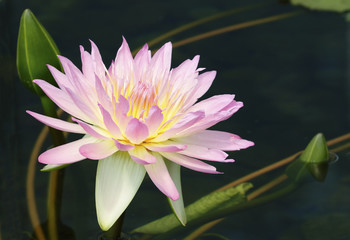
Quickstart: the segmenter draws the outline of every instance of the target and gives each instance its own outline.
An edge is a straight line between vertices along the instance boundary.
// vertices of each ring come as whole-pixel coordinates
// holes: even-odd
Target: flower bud
[[[32,82],[35,79],[42,79],[52,84],[56,85],[56,83],[49,71],[46,65],[49,64],[61,70],[61,66],[57,56],[59,51],[55,43],[49,34],[28,8],[22,13],[19,30],[17,46],[17,69],[19,77],[23,84],[29,89],[40,96],[44,95],[43,91],[38,86]]]
[[[327,162],[329,158],[329,154],[328,149],[324,135],[322,133],[318,133],[318,134],[314,136],[312,140],[309,143],[304,151],[301,155],[300,157],[301,161],[308,163],[316,163]]]
[[[329,155],[328,149],[324,135],[321,133],[317,133],[309,143],[302,154],[292,163],[288,166],[286,170],[286,174],[296,182],[301,182],[309,173],[318,181],[323,181],[327,175]]]

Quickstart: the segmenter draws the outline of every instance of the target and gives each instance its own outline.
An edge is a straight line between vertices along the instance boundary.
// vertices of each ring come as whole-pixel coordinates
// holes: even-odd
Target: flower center
[[[128,98],[129,103],[130,107],[128,114],[128,116],[131,116],[135,118],[143,118],[147,116],[148,116],[149,110],[152,106],[157,104],[158,100],[157,96],[155,92],[154,88],[151,84],[139,81],[134,87],[131,92],[130,96]]]

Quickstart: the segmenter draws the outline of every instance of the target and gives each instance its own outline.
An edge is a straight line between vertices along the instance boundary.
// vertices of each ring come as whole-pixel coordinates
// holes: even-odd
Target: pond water
[[[212,87],[204,98],[217,94],[234,93],[237,99],[244,102],[244,107],[231,118],[217,125],[213,129],[232,132],[255,142],[255,147],[229,154],[237,161],[232,164],[214,164],[225,175],[209,175],[184,169],[182,182],[186,205],[221,186],[303,149],[316,133],[322,132],[328,140],[349,132],[349,93],[348,44],[349,25],[342,14],[321,12],[303,11],[300,15],[215,36],[174,48],[172,68],[185,60],[198,54],[202,57],[198,66],[218,72]],[[93,40],[99,47],[106,66],[113,59],[121,43],[121,37],[125,36],[132,50],[164,33],[192,21],[232,9],[262,2],[257,0],[244,1],[206,0],[151,1],[71,0],[52,1],[34,0],[0,0],[0,43],[1,109],[0,216],[0,239],[28,239],[33,230],[29,220],[26,199],[26,175],[29,156],[42,125],[24,112],[28,109],[42,113],[39,99],[20,84],[15,67],[16,38],[21,14],[25,8],[30,8],[56,41],[62,55],[67,57],[80,66],[79,44],[89,49],[89,39]],[[328,176],[323,183],[310,181],[288,195],[263,205],[232,215],[209,231],[233,239],[253,240],[258,239],[350,239],[350,171],[349,151],[345,150],[338,154],[340,158],[337,163],[330,166]],[[97,224],[94,201],[95,161],[83,161],[66,168],[61,216],[63,223],[74,230],[76,239],[97,239],[100,230]],[[124,226],[125,232],[171,212],[164,196],[155,188],[149,179],[145,180],[127,211]],[[167,39],[174,42],[202,33],[235,24],[302,9],[289,5],[284,5],[277,2],[266,1],[266,5],[207,23]],[[40,219],[45,220],[48,174],[39,171],[42,167],[39,163],[36,167],[35,191]],[[258,187],[280,174],[281,170],[267,174],[252,182]],[[213,236],[202,239],[221,239]],[[44,147],[49,147],[51,143],[47,141]]]

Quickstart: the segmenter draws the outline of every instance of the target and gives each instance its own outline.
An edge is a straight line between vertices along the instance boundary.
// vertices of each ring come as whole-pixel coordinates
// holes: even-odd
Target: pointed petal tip
[[[166,43],[163,45],[166,47],[172,47],[172,42],[170,41]]]
[[[226,159],[226,160],[222,162],[227,163],[232,163],[236,161],[233,159]]]
[[[239,145],[239,149],[237,150],[244,149],[251,147],[255,145],[255,143],[251,141],[243,139],[240,139],[239,143],[238,143]]]
[[[97,47],[95,43],[94,44],[94,40],[93,42],[90,38],[89,41],[91,45],[92,46]]]
[[[98,223],[101,229],[101,230],[106,231],[108,231],[118,219],[120,217],[119,215],[116,219],[112,218],[114,219],[108,219],[100,217],[99,218],[99,214],[97,214],[98,216]]]
[[[177,190],[176,192],[172,192],[174,193],[168,195],[169,198],[174,201],[178,200],[180,196]]]
[[[106,231],[107,231],[111,228],[112,224],[105,222],[100,222],[99,220],[99,225],[101,229],[101,230]]]

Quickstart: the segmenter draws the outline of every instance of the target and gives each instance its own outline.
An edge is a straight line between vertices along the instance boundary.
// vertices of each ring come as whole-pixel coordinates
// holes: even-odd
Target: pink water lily
[[[39,156],[39,162],[54,166],[73,163],[87,158],[98,160],[95,197],[98,221],[102,230],[108,230],[124,211],[135,195],[144,177],[146,172],[157,188],[169,198],[175,213],[182,224],[186,223],[180,180],[180,166],[201,172],[217,174],[216,168],[202,161],[233,162],[224,151],[232,151],[246,148],[255,144],[230,133],[206,129],[228,118],[244,105],[234,99],[234,95],[228,94],[215,96],[196,103],[198,99],[209,89],[216,75],[215,70],[199,74],[203,69],[197,69],[199,56],[195,56],[192,60],[187,60],[174,69],[170,69],[172,48],[171,43],[167,43],[152,56],[146,44],[133,58],[125,38],[114,61],[107,70],[95,44],[91,41],[91,53],[86,52],[81,46],[82,72],[67,58],[59,56],[64,72],[60,72],[52,66],[48,66],[58,85],[58,89],[43,80],[33,80],[59,107],[72,116],[73,123],[27,111],[32,116],[46,125],[67,132],[84,134],[83,138],[48,150]]]

